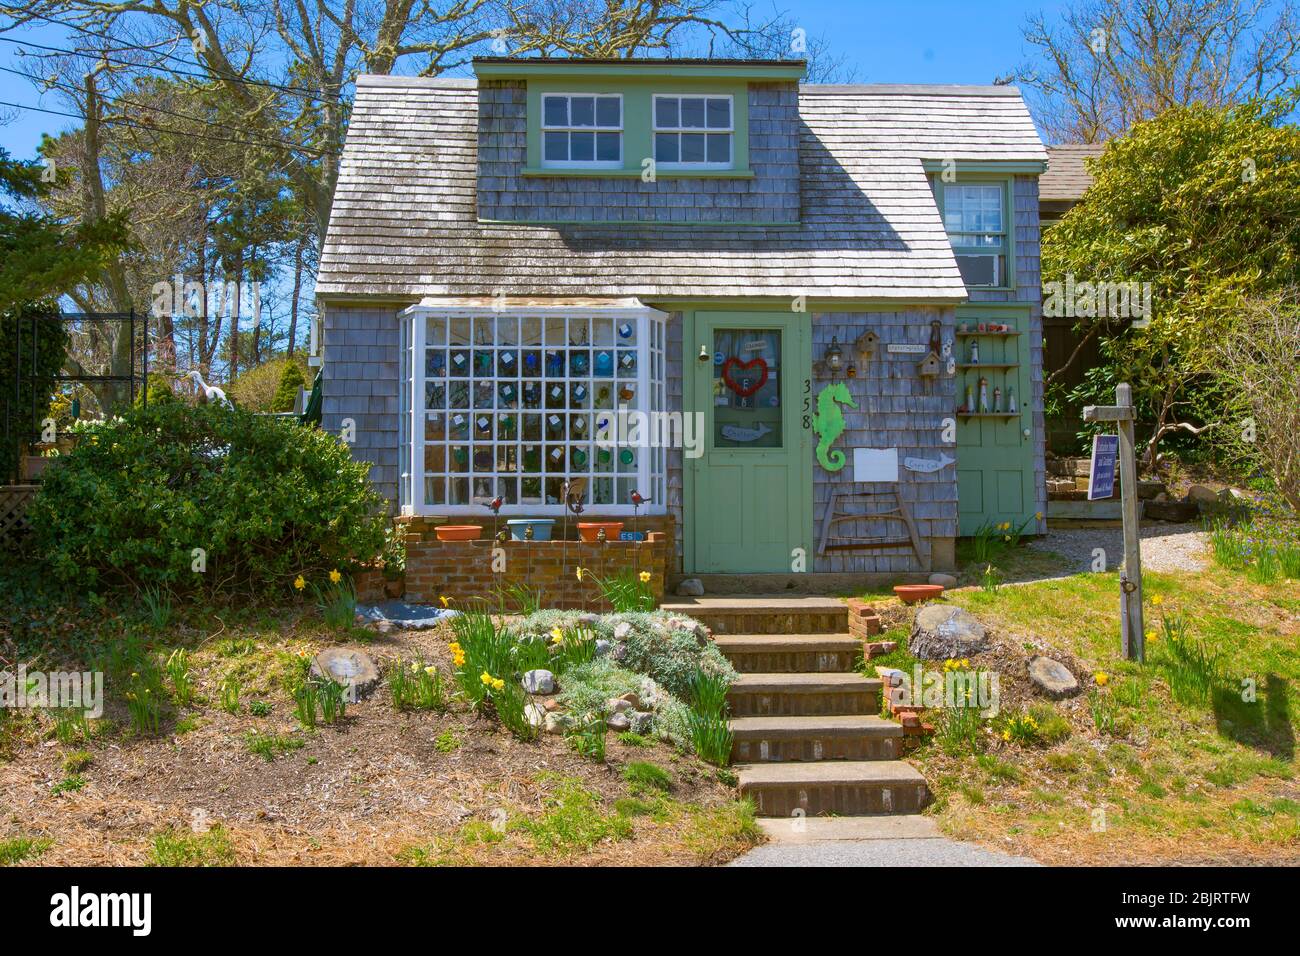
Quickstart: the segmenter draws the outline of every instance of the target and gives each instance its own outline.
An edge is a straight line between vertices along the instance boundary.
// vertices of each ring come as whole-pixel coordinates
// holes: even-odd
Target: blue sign
[[[620,541],[645,541],[645,532],[622,531],[620,534]]]
[[[1088,501],[1113,497],[1117,466],[1119,439],[1117,435],[1096,435],[1094,439],[1092,451]]]

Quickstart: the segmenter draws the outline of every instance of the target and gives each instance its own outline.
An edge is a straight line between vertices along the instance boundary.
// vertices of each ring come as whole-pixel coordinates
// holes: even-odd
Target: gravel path
[[[1007,867],[1039,866],[1031,859],[996,852],[943,838],[923,838],[919,839],[887,839],[822,841],[802,843],[772,843],[754,849],[731,862],[729,866],[752,867],[829,866],[878,867],[882,866]]]
[[[1198,525],[1158,523],[1144,526],[1140,530],[1143,570],[1159,572],[1197,571],[1209,565],[1208,536]],[[1059,554],[1069,562],[1058,577],[1092,570],[1094,548],[1104,549],[1108,570],[1118,567],[1123,562],[1123,538],[1121,528],[1108,529],[1064,529],[1052,531],[1027,543],[1030,550]]]

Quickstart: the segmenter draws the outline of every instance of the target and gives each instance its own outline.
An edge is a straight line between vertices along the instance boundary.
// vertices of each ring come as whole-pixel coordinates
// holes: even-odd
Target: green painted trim
[[[525,175],[577,175],[588,176],[641,174],[643,161],[654,156],[652,99],[655,94],[684,95],[697,94],[730,95],[733,100],[733,166],[729,169],[677,169],[660,171],[657,175],[667,178],[711,178],[728,175],[737,178],[753,178],[749,168],[748,132],[749,88],[745,82],[713,76],[703,80],[682,79],[676,75],[659,77],[612,78],[606,73],[563,80],[548,72],[546,78],[528,80],[526,94],[526,158]],[[543,95],[564,93],[619,94],[623,98],[623,167],[610,169],[547,167],[542,162],[541,135],[541,99]]]
[[[808,313],[846,312],[883,310],[896,311],[901,308],[915,307],[928,308],[946,308],[961,307],[957,300],[939,298],[875,299],[817,297],[809,297],[806,302]],[[750,311],[789,311],[790,296],[746,297],[727,296],[690,298],[641,296],[642,301],[648,305],[652,302],[662,311],[674,311],[685,312],[697,307],[701,308],[712,307],[720,303]]]
[[[1047,163],[1039,161],[988,161],[972,162],[960,160],[954,160],[958,178],[971,174],[990,174],[1003,175],[1026,174],[1041,174],[1046,172]],[[943,173],[947,168],[943,159],[923,159],[923,168],[928,173]]]
[[[1022,311],[1028,313],[1032,311],[1033,303],[1020,301],[1015,301],[1004,303],[989,303],[983,302],[962,304],[957,306],[957,316],[968,315],[997,315],[1011,310]],[[989,289],[984,291],[998,291]]]
[[[500,220],[479,218],[476,222],[491,225],[530,226],[613,226],[632,227],[667,226],[676,228],[699,229],[711,228],[722,229],[741,227],[771,227],[792,228],[802,226],[800,222],[784,221],[767,223],[746,221],[734,222],[708,221],[678,222],[647,220]]]
[[[554,78],[613,78],[624,79],[685,78],[707,80],[800,81],[806,75],[806,65],[802,63],[785,65],[769,64],[655,64],[642,62],[625,64],[585,62],[575,58],[571,63],[531,63],[522,60],[508,63],[474,63],[473,70],[478,79],[528,79],[537,77]]]
[[[552,178],[638,178],[642,175],[641,169],[593,169],[539,168],[527,167],[522,170],[523,177]],[[728,170],[712,169],[694,171],[671,170],[656,172],[656,179],[753,179],[757,175],[751,170],[732,169]]]

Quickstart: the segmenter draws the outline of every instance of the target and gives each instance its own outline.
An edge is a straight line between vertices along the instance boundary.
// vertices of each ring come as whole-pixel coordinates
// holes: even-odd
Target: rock
[[[629,722],[631,731],[638,734],[645,735],[650,733],[652,729],[654,717],[651,713],[643,711],[633,711],[627,715]]]
[[[1187,500],[1199,504],[1215,504],[1219,502],[1219,494],[1205,485],[1192,485],[1187,494]]]
[[[1162,481],[1154,480],[1139,480],[1137,484],[1138,496],[1140,500],[1145,500],[1158,499],[1160,495],[1166,493],[1166,486]]]
[[[554,712],[559,710],[561,706],[555,698],[548,698],[542,702],[543,708],[548,712]]]
[[[633,629],[631,624],[627,622],[621,622],[616,625],[613,634],[614,641],[621,642],[626,641],[631,634]]]
[[[542,707],[533,702],[529,702],[524,709],[524,715],[529,724],[534,727],[542,727],[548,714]]]
[[[676,594],[679,596],[698,597],[703,596],[705,592],[703,584],[701,580],[697,578],[687,578],[679,582],[676,588]]]
[[[635,709],[630,702],[621,698],[611,698],[606,703],[606,710],[611,713],[620,713]]]
[[[654,710],[662,700],[662,692],[652,678],[647,676],[642,678],[638,695],[641,707],[647,710]]]
[[[641,707],[641,703],[638,694],[634,692],[629,692],[619,696],[619,699],[628,702],[633,710],[639,709]]]
[[[973,615],[961,608],[939,604],[927,604],[916,612],[908,648],[912,655],[920,659],[937,660],[969,657],[985,649],[987,642],[985,628]]]
[[[577,626],[585,628],[594,628],[597,624],[599,620],[599,616],[591,613],[586,613],[581,615],[577,619]]]
[[[1071,696],[1079,692],[1080,686],[1078,681],[1070,671],[1061,663],[1045,656],[1037,655],[1029,660],[1027,667],[1030,680],[1051,699],[1059,699]]]
[[[382,620],[368,625],[369,629],[378,635],[385,636],[389,635],[396,631],[396,627],[393,622],[386,620]]]
[[[610,657],[615,663],[623,661],[626,657],[628,652],[626,643],[620,643],[615,645],[611,652]]]
[[[622,713],[614,713],[607,718],[606,724],[609,729],[618,732],[629,730],[632,725],[628,716]]]
[[[376,688],[380,680],[380,673],[375,663],[364,651],[342,647],[323,650],[314,657],[311,666],[311,674],[318,678],[328,675],[338,682],[347,685],[349,699],[354,701],[367,695]]]
[[[595,656],[604,656],[610,653],[612,645],[610,641],[603,639],[597,639],[595,642]]]
[[[566,714],[556,713],[549,713],[544,716],[543,725],[544,731],[549,734],[561,734],[574,725],[574,721],[572,717]]]
[[[1160,491],[1152,500],[1158,503],[1164,504],[1171,500],[1167,491]]]
[[[1197,504],[1190,502],[1153,500],[1142,502],[1142,517],[1149,519],[1177,523],[1186,523],[1196,521],[1199,515],[1199,510]]]
[[[928,581],[929,584],[943,587],[947,589],[956,587],[958,583],[957,577],[953,575],[944,573],[934,573],[929,576]]]
[[[523,675],[522,682],[523,687],[528,693],[549,695],[555,693],[556,685],[553,673],[544,669],[535,669],[527,672]]]

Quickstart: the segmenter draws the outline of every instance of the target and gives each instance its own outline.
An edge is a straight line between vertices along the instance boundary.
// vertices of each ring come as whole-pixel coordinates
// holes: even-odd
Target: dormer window
[[[935,179],[935,192],[957,264],[967,287],[1007,287],[1013,283],[1009,271],[1009,212],[1008,184],[1005,179],[947,182]]]
[[[665,168],[730,169],[733,164],[734,133],[733,96],[673,95],[656,94],[653,99],[654,117],[654,145],[656,165]]]
[[[542,97],[543,166],[553,168],[620,168],[623,164],[623,107],[621,94],[548,94]]]

